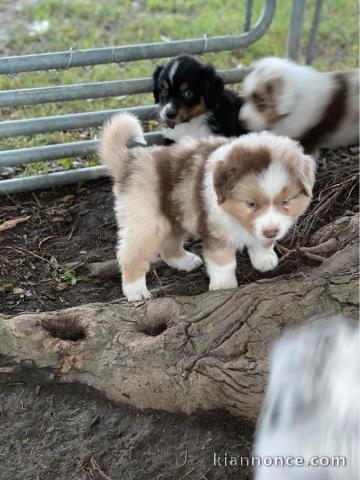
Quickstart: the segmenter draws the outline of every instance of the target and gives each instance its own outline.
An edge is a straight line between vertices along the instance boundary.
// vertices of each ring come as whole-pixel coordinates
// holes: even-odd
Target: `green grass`
[[[95,0],[39,0],[35,2],[24,0],[18,3],[17,19],[10,29],[6,48],[9,54],[25,54],[67,50],[71,47],[78,49],[181,39],[198,38],[206,34],[210,36],[232,34],[238,34],[242,31],[245,15],[245,1],[227,0],[184,0],[180,1],[164,0],[131,1],[127,0],[109,0],[102,2]],[[317,54],[314,64],[318,69],[327,70],[357,67],[358,54],[358,19],[357,5],[354,0],[324,0],[322,19],[317,38]],[[156,64],[165,60],[149,61],[132,62],[122,65],[103,65],[90,68],[75,68],[62,71],[25,73],[12,77],[0,76],[0,90],[87,82],[91,82],[150,76]],[[275,17],[269,30],[262,39],[246,49],[205,55],[205,59],[212,62],[218,69],[249,65],[256,59],[269,55],[285,56],[291,1],[278,0]],[[97,110],[145,104],[153,101],[150,93],[135,96],[77,101],[0,109],[1,119],[26,118]],[[78,139],[78,132],[70,132],[65,135],[61,133],[36,135],[31,138],[21,137],[9,139],[0,143],[1,149],[47,144]],[[30,36],[28,27],[35,21],[50,20],[50,28],[45,34]],[[304,31],[305,46],[310,25],[315,0],[309,0]],[[253,25],[260,14],[263,1],[254,0]],[[33,172],[37,170],[36,165],[29,165],[26,170]],[[93,130],[87,130],[88,137],[94,134]],[[39,164],[39,171],[44,168]]]

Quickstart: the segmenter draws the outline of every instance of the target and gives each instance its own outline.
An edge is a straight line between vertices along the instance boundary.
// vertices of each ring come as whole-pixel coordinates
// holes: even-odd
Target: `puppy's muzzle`
[[[167,126],[168,127],[173,129],[174,127],[175,129],[176,122],[177,112],[178,114],[176,107],[172,106],[170,106],[166,108],[165,113],[165,122]]]
[[[278,233],[279,233],[279,229],[276,227],[271,227],[263,230],[263,234],[265,238],[272,239],[276,237],[277,237]]]

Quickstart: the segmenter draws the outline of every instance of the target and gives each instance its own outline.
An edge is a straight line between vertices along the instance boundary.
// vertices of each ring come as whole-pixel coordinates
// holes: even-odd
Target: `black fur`
[[[208,115],[207,122],[209,128],[213,134],[221,135],[229,137],[238,136],[249,132],[239,118],[239,111],[244,102],[241,96],[233,91],[224,88],[224,83],[222,79],[216,72],[212,65],[204,63],[189,55],[181,55],[171,60],[167,63],[156,68],[153,74],[154,87],[153,91],[155,102],[164,105],[170,103],[175,113],[183,106],[190,107],[200,104],[203,98],[205,103]],[[191,98],[185,98],[179,87],[185,83],[188,83],[188,88],[191,92]],[[172,80],[170,80],[169,75],[174,62],[179,62]],[[169,87],[168,91],[162,87],[165,81]]]

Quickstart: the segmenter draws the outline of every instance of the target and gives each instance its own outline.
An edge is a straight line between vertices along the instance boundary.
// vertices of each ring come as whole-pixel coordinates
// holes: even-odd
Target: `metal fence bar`
[[[11,194],[49,188],[57,186],[98,179],[107,175],[107,171],[105,166],[97,166],[93,167],[87,167],[81,169],[50,173],[51,174],[40,175],[28,177],[20,177],[13,179],[0,181],[0,194]]]
[[[78,84],[74,84],[58,86],[11,90],[0,92],[0,107],[9,106],[30,105],[54,102],[59,102],[93,98],[108,97],[149,92],[152,88],[152,81],[148,78],[139,78],[137,79]]]
[[[97,152],[98,142],[97,140],[89,140],[87,141],[83,141],[59,144],[50,145],[39,147],[35,147],[2,151],[0,151],[0,168],[25,164],[35,162],[56,160],[58,159],[89,155]],[[148,144],[149,145],[161,143],[162,137],[161,132],[153,132],[145,134],[145,138]]]
[[[311,65],[314,59],[315,51],[315,45],[316,35],[319,25],[320,21],[321,11],[323,0],[316,0],[315,9],[309,36],[309,42],[306,51],[305,62],[307,65]]]
[[[45,103],[69,101],[84,99],[106,97],[112,97],[132,94],[147,93],[151,92],[153,88],[153,80],[148,77],[144,78],[80,84],[71,84],[62,86],[46,87],[23,89],[11,90],[0,92],[0,107],[4,107]],[[241,81],[249,70],[247,69],[226,69],[218,72],[226,83],[236,83]]]
[[[306,6],[306,0],[293,0],[292,5],[292,9],[289,30],[287,45],[287,57],[295,61],[298,60],[301,48],[301,42],[303,30],[303,26]]]
[[[143,121],[151,120],[157,117],[157,108],[154,104],[149,106],[126,108],[120,109],[104,110],[96,112],[90,112],[75,114],[42,117],[31,119],[7,121],[0,122],[0,138],[12,136],[31,135],[39,133],[59,131],[99,126],[116,113],[127,112],[134,114]]]
[[[252,17],[253,9],[253,0],[246,0],[246,14],[244,26],[244,32],[248,32],[250,30]]]
[[[7,57],[0,59],[0,74],[14,74],[19,72],[69,68],[93,65],[125,62],[137,60],[171,57],[182,53],[195,54],[203,54],[209,52],[216,52],[241,48],[255,42],[265,34],[272,21],[276,7],[276,0],[265,0],[262,14],[253,29],[246,33],[238,35],[211,37],[162,43],[143,44],[128,46],[83,50],[76,51],[71,49],[66,52]]]

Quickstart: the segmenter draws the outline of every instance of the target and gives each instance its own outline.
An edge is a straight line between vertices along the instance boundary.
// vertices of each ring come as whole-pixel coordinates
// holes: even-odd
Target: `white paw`
[[[251,261],[253,268],[261,272],[265,272],[270,271],[276,268],[278,264],[278,258],[276,254],[273,250],[259,250],[251,253],[250,256]]]
[[[123,293],[126,297],[129,302],[134,302],[144,300],[151,298],[151,294],[147,288],[145,278],[142,278],[134,282],[123,284]]]
[[[194,270],[200,267],[203,263],[202,259],[196,255],[190,252],[186,251],[185,250],[185,254],[181,257],[173,257],[164,259],[165,262],[171,267],[179,270],[183,270],[189,272]]]
[[[236,288],[238,285],[235,275],[229,275],[228,277],[224,276],[215,277],[210,279],[209,290],[216,290],[229,289]]]

